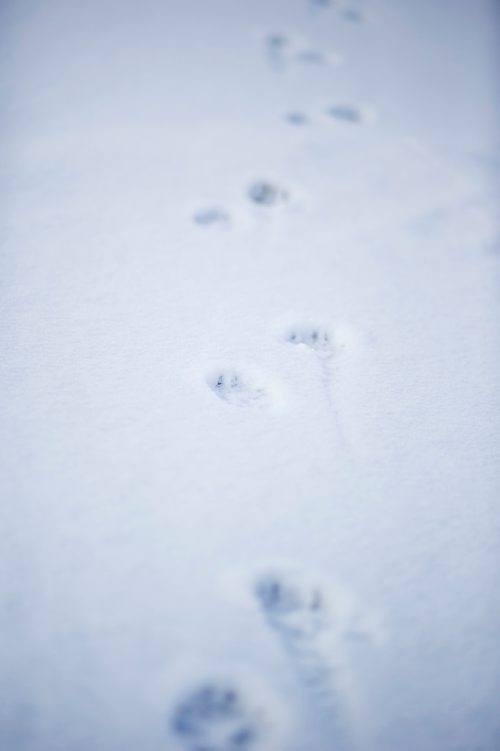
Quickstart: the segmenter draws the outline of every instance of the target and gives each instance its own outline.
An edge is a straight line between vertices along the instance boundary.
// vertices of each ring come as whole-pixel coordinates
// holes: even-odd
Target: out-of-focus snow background
[[[2,0],[0,7],[1,166],[0,285],[1,520],[0,525],[0,749],[7,751],[200,751],[336,751],[494,751],[500,747],[500,613],[499,220],[497,212],[500,150],[496,65],[499,47],[499,7],[493,0],[251,0],[87,0]],[[240,730],[225,736],[228,714],[213,696],[222,687],[238,687]],[[260,570],[278,567],[273,589],[256,589]],[[203,708],[200,691],[212,685],[212,704]]]

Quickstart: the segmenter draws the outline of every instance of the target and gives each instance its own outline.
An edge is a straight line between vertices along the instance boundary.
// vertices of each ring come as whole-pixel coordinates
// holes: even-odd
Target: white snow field
[[[497,81],[500,6],[493,0],[4,0],[0,2],[1,167],[0,364],[0,747],[1,751],[494,751],[500,750],[500,293],[500,141]]]

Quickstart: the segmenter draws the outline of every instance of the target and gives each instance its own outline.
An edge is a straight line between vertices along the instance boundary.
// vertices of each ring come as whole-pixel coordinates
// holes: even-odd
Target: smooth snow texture
[[[495,751],[500,746],[500,599],[498,595],[500,520],[499,314],[498,105],[495,81],[499,20],[495,0],[85,0],[6,0],[0,4],[1,166],[0,335],[0,748],[9,751],[241,751]],[[276,577],[259,603],[254,582],[263,570]],[[356,602],[356,622],[331,616],[348,601]],[[306,625],[299,635],[283,626],[297,621]]]

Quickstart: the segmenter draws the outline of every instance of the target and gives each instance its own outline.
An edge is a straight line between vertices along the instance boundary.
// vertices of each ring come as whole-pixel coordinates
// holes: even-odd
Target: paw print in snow
[[[227,403],[234,406],[245,407],[263,407],[270,406],[273,401],[273,394],[270,388],[264,383],[260,377],[247,372],[243,373],[236,369],[230,368],[225,368],[211,372],[207,378],[207,384],[218,398]]]
[[[260,206],[270,207],[288,200],[288,192],[269,181],[260,180],[253,183],[248,190],[248,198],[254,203]]]
[[[299,126],[308,125],[308,119],[307,115],[302,112],[296,111],[288,113],[285,117],[286,121],[292,125]]]
[[[171,720],[171,728],[174,735],[187,751],[257,751],[262,748],[261,742],[264,734],[264,729],[259,708],[246,701],[237,687],[229,682],[211,681],[194,688],[181,699],[175,708]]]
[[[229,216],[227,212],[217,207],[210,207],[197,211],[193,216],[195,223],[201,226],[209,226],[219,224],[227,224],[229,221]]]
[[[285,637],[291,637],[295,639],[309,638],[328,627],[328,615],[324,595],[318,587],[309,583],[287,575],[281,572],[265,574],[257,580],[255,587],[255,594],[271,626]]]
[[[336,120],[352,124],[360,124],[364,118],[363,114],[360,109],[350,105],[335,105],[328,110],[328,115]]]
[[[304,323],[289,328],[284,337],[288,343],[296,345],[303,345],[319,353],[326,354],[331,354],[332,346],[332,338],[330,332],[325,327],[318,325]]]

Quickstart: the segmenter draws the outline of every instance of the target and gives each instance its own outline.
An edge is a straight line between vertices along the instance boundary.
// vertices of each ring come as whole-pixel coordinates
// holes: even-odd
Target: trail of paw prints
[[[169,729],[178,746],[186,751],[267,751],[281,748],[281,733],[279,712],[275,698],[271,696],[267,688],[259,690],[245,683],[241,678],[208,676],[184,689],[176,699],[169,717]]]
[[[279,640],[295,669],[301,683],[309,694],[328,727],[328,735],[339,751],[352,748],[353,743],[348,725],[349,704],[352,697],[346,696],[346,687],[351,682],[345,678],[349,668],[343,643],[351,628],[347,611],[342,612],[341,598],[336,602],[322,585],[298,572],[283,568],[275,568],[257,576],[254,581],[253,594],[268,625]],[[362,637],[368,638],[368,633],[358,627]]]
[[[301,192],[295,189],[293,196],[290,189],[274,179],[264,178],[258,178],[243,186],[241,193],[246,200],[246,212],[243,204],[231,213],[226,209],[219,206],[206,206],[195,211],[192,215],[192,220],[199,228],[211,228],[215,227],[224,228],[236,226],[244,227],[248,219],[248,208],[252,207],[265,210],[274,209],[288,205],[292,210],[301,205],[298,195]],[[289,116],[298,123],[301,115],[296,113]]]

